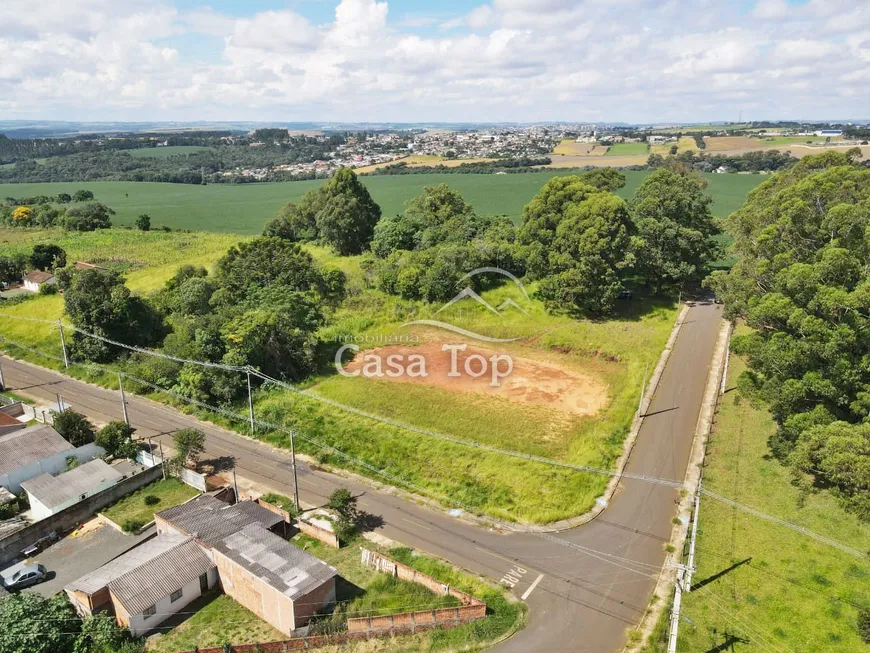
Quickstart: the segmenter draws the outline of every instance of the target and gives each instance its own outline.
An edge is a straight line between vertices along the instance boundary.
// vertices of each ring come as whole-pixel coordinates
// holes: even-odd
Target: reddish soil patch
[[[451,391],[499,397],[520,403],[548,406],[564,412],[579,415],[595,415],[608,403],[607,386],[594,377],[562,368],[556,365],[510,355],[513,364],[511,373],[498,379],[498,385],[493,385],[491,357],[508,355],[504,352],[469,346],[465,351],[456,351],[456,369],[460,376],[448,376],[453,369],[452,352],[442,350],[442,342],[435,341],[415,346],[392,346],[361,351],[344,368],[349,372],[360,371],[360,376],[401,383],[432,386]],[[425,376],[389,375],[395,371],[388,365],[387,358],[395,355],[395,361],[408,371],[420,371],[420,366],[412,367],[412,354],[425,358]],[[466,359],[473,375],[483,370],[483,362],[476,355],[486,360],[486,372],[477,377],[467,374]],[[496,362],[501,373],[507,372],[509,362],[502,360]],[[381,376],[373,376],[377,370],[377,360],[380,360]]]

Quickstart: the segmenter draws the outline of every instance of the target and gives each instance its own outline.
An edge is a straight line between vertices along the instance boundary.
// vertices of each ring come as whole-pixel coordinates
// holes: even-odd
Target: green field
[[[810,143],[825,143],[825,138],[813,136],[776,136],[758,139],[759,144],[763,146],[784,145],[790,145],[797,144],[804,145]]]
[[[127,520],[134,520],[142,526],[154,519],[154,513],[176,506],[198,495],[199,491],[183,483],[175,478],[166,478],[147,485],[120,500],[102,512],[110,520],[123,527]],[[159,500],[155,505],[148,505],[144,499],[149,496],[156,496]]]
[[[870,606],[870,563],[866,556],[859,559],[800,534],[716,502],[702,499],[697,547],[697,571],[692,592],[683,596],[683,619],[679,631],[678,651],[726,651],[736,653],[761,653],[765,651],[827,651],[844,653],[868,651],[856,633],[857,606]],[[725,394],[710,442],[704,470],[704,487],[769,514],[779,516],[843,544],[865,552],[870,542],[870,525],[844,512],[830,492],[822,489],[805,496],[791,482],[790,470],[770,457],[766,439],[777,429],[766,409],[754,408],[735,391]],[[735,386],[737,376],[746,368],[742,360],[732,354],[728,386]],[[647,651],[664,652],[668,614],[660,622],[658,640]]]
[[[182,155],[187,155],[206,150],[211,150],[215,148],[203,146],[185,146],[171,146],[125,150],[122,151],[134,157],[144,157],[167,158],[171,156]]]
[[[648,153],[648,145],[645,143],[617,143],[609,147],[605,155],[606,156],[619,156],[640,155],[644,155]]]
[[[47,195],[84,189],[92,190],[96,197],[117,212],[114,221],[120,225],[133,225],[140,214],[149,213],[154,227],[164,225],[179,229],[248,234],[258,233],[284,202],[299,199],[306,191],[324,182],[312,181],[234,185],[230,184],[196,185],[141,182],[89,182],[22,184],[5,184],[0,187],[0,195],[13,197]],[[485,214],[505,214],[519,221],[523,208],[551,177],[565,175],[564,171],[553,170],[547,172],[503,175],[425,174],[361,177],[386,216],[402,212],[404,202],[419,194],[424,186],[445,183],[456,189],[479,212]],[[758,175],[727,175],[705,174],[709,192],[714,198],[714,214],[722,218],[737,209],[745,200],[748,192],[766,178]],[[626,171],[627,185],[617,193],[623,197],[629,197],[649,172],[643,171]]]

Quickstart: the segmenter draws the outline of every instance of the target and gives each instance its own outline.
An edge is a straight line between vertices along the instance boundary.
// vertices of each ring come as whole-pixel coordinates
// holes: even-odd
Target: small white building
[[[37,425],[0,435],[0,485],[15,493],[19,493],[23,482],[43,474],[58,474],[66,468],[68,458],[73,456],[83,463],[105,454],[104,450],[95,444],[91,443],[75,448],[49,425]]]
[[[125,477],[120,472],[100,459],[96,459],[58,475],[43,474],[20,484],[27,494],[34,520],[44,519],[84,500],[91,496],[116,484]]]
[[[35,270],[28,273],[23,279],[23,285],[25,289],[31,292],[38,293],[41,286],[55,284],[56,280],[53,274],[39,270]]]

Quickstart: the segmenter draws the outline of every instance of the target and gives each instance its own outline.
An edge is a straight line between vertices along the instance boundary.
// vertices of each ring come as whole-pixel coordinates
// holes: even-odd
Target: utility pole
[[[250,428],[251,434],[253,437],[255,427],[253,406],[252,397],[251,381],[250,366],[247,371],[247,382],[248,396],[249,412]]]
[[[56,393],[57,402],[58,408],[58,412],[63,412],[64,410],[62,395],[60,393]]]
[[[687,569],[685,585],[686,592],[691,592],[692,577],[695,570],[695,566],[694,562],[696,539],[699,516],[699,511],[701,492],[701,482],[699,478],[699,481],[695,496],[692,528],[691,533],[691,538],[687,565]]]
[[[63,354],[64,367],[68,369],[69,365],[69,361],[66,347],[63,329],[62,323],[61,319],[58,319],[58,324]]]
[[[0,390],[5,390],[6,388],[4,379],[3,374],[2,365],[0,365]]]
[[[638,409],[638,416],[642,416],[642,410],[645,392],[646,377],[648,373],[649,362],[647,362],[645,368],[644,375],[642,381],[642,390],[640,396],[639,404]]]
[[[233,470],[232,468],[233,478],[233,483],[235,498],[235,503],[238,503],[240,499],[239,494],[237,482],[235,464],[233,464]]]
[[[164,481],[166,478],[166,463],[163,452],[162,446],[162,442],[159,441],[159,447],[161,462],[162,471],[163,479]]]
[[[297,469],[295,451],[294,434],[294,430],[289,428],[291,447],[291,455],[293,474],[293,479],[294,501],[297,512],[300,511],[299,495],[298,490],[298,486]]]
[[[122,377],[120,371],[117,375],[118,379],[120,394],[121,401],[124,421],[128,427],[130,423],[126,404],[124,391],[122,383]]]
[[[667,653],[676,653],[677,649],[678,630],[680,618],[681,600],[683,577],[685,566],[677,564],[677,575],[675,587],[675,594],[671,617],[670,629],[668,643]]]

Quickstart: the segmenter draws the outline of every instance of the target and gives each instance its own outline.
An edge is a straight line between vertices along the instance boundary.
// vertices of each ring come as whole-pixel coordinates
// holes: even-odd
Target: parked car
[[[619,293],[618,298],[618,299],[623,300],[631,300],[633,297],[633,293],[628,290],[624,290]]]
[[[22,568],[16,572],[10,577],[4,579],[4,586],[8,589],[22,589],[42,582],[47,577],[47,569],[41,564],[31,564]]]

